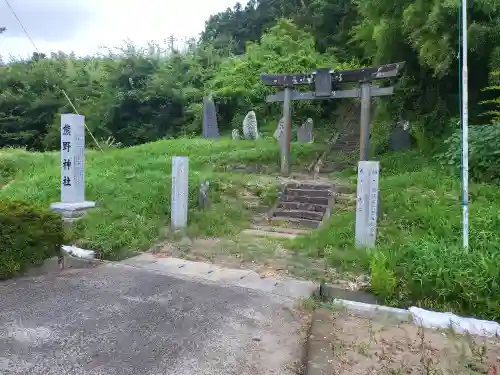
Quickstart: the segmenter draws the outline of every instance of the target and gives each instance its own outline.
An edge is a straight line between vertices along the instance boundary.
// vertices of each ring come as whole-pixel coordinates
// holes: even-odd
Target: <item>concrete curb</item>
[[[396,321],[403,322],[413,322],[413,316],[411,312],[406,309],[394,308],[381,305],[371,304],[347,300],[339,299],[334,299],[332,303],[337,306],[342,307],[349,311],[352,311],[364,316],[371,317],[382,317],[392,319]]]
[[[195,280],[206,282],[216,283],[222,286],[232,286],[250,289],[293,299],[312,297],[318,291],[318,285],[310,281],[300,280],[287,277],[264,277],[252,270],[224,268],[214,264],[201,262],[195,262],[177,258],[160,256],[148,253],[143,253],[141,255],[111,264],[113,266],[125,266],[143,269],[183,279]]]
[[[64,256],[62,262],[62,266],[58,256],[56,256],[45,260],[42,265],[35,267],[31,267],[19,277],[33,277],[63,272],[67,269],[75,269],[92,268],[97,266],[101,264],[102,262],[96,259],[90,260],[86,259],[82,259],[70,256]]]
[[[338,285],[330,284],[321,284],[319,287],[319,296],[323,301],[330,302],[336,299],[348,300],[358,302],[373,304],[377,305],[379,302],[376,296],[370,293],[362,291],[354,290],[350,290],[342,287]]]
[[[305,367],[306,369],[306,375],[329,375],[334,373],[334,364],[333,351],[331,345],[332,337],[324,335],[326,331],[330,336],[331,334],[329,329],[333,324],[332,312],[324,307],[313,311],[312,316],[311,327],[307,342],[306,359]]]

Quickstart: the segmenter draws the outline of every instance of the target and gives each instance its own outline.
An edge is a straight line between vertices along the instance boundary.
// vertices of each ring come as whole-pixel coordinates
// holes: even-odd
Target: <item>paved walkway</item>
[[[254,288],[251,274],[245,286],[243,278],[235,275],[209,280],[210,271],[204,279],[186,273],[176,275],[173,269],[182,270],[190,267],[169,264],[167,260],[154,261],[149,255],[118,264],[107,264],[94,268],[65,271],[42,276],[21,278],[0,283],[0,374],[60,375],[64,374],[107,375],[155,375],[159,374],[192,375],[212,374],[225,375],[295,374],[296,362],[301,360],[301,318],[290,307],[297,296],[295,292],[284,292],[295,288],[269,289],[263,293],[261,285]],[[237,279],[241,285],[235,285]]]

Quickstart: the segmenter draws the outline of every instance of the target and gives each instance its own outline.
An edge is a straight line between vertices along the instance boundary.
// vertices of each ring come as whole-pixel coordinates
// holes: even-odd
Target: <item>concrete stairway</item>
[[[289,226],[294,226],[300,228],[317,228],[321,222],[329,217],[336,194],[335,189],[332,185],[308,183],[290,183],[285,185],[279,197],[276,206],[268,213],[269,219],[273,222],[284,222]]]
[[[359,138],[360,136],[360,131],[358,123],[352,123],[343,130],[332,149],[333,152],[351,152],[358,151],[360,146]]]
[[[339,139],[336,144],[332,147],[332,151],[335,152],[346,152],[344,153],[358,151],[360,146],[359,139],[359,135],[355,134],[351,134],[353,135],[348,135]]]
[[[335,143],[331,148],[329,153],[325,158],[321,166],[320,171],[324,173],[338,172],[356,165],[356,160],[358,160],[358,153],[360,148],[359,131],[357,124],[354,124],[344,129]],[[335,155],[342,155],[340,158]]]

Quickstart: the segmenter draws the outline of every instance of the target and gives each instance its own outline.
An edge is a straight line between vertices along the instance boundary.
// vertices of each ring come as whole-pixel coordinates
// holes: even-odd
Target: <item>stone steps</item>
[[[346,147],[359,147],[359,142],[342,142],[340,143],[336,143],[332,148],[332,149]]]
[[[328,205],[324,204],[320,204],[305,202],[306,203],[301,202],[291,201],[282,201],[278,206],[278,208],[281,208],[289,210],[294,210],[311,211],[324,213],[328,209]]]
[[[336,142],[331,149],[331,153],[336,153],[349,154],[354,152],[358,153],[360,148],[360,142],[359,138],[360,136],[356,129],[343,133]],[[321,171],[325,173],[340,172],[357,164],[354,161],[353,163],[344,161],[342,162],[337,162],[334,160],[329,160],[327,159],[321,168]]]
[[[283,203],[284,202],[291,202],[311,204],[328,205],[328,198],[318,197],[299,196],[287,195],[285,194],[282,198]]]
[[[352,125],[356,128],[349,127],[345,129],[331,149],[332,152],[350,153],[351,152],[358,151],[360,146],[360,138],[359,130],[356,126],[358,125]]]
[[[290,183],[285,187],[288,189],[296,189],[317,190],[328,190],[332,188],[332,186],[324,184],[314,183]]]
[[[273,222],[287,223],[285,224],[289,225],[296,226],[299,228],[309,228],[314,229],[318,228],[322,221],[304,219],[300,218],[288,217],[277,216],[273,216],[270,220]]]
[[[287,188],[285,192],[285,195],[293,197],[303,197],[320,198],[324,198],[328,199],[331,195],[331,191],[327,190],[311,189],[297,189],[293,188],[291,189]]]
[[[336,190],[333,185],[323,184],[307,183],[290,183],[285,186],[275,207],[271,212],[269,216],[269,220],[274,223],[284,223],[289,226],[300,228],[317,228],[325,218],[329,217],[331,208],[336,194]]]
[[[335,143],[338,144],[355,144],[359,143],[359,135],[354,135],[352,136],[350,135],[340,139]]]
[[[314,170],[314,176],[317,177],[318,173],[326,173],[341,172],[355,164],[344,161],[330,160],[336,154],[350,154],[359,152],[360,146],[359,134],[356,128],[349,127],[344,130],[333,144],[331,143],[328,144],[328,150],[314,163],[308,169],[310,172]]]
[[[327,160],[321,168],[321,173],[328,173],[341,172],[347,169],[355,167],[355,163],[329,161]]]
[[[286,227],[281,226],[261,225],[252,225],[250,229],[247,229],[241,232],[241,234],[245,235],[261,237],[274,238],[289,239],[293,239],[299,235],[306,234],[310,231],[307,229],[302,229]]]
[[[344,146],[342,147],[336,148],[332,148],[332,152],[344,153],[348,153],[357,152],[359,149],[359,147],[351,146],[348,147]]]
[[[267,231],[256,229],[250,228],[252,229],[247,229],[241,232],[242,235],[254,236],[261,237],[282,238],[289,239],[293,239],[298,236],[297,235],[297,234],[282,232],[271,231]]]
[[[282,208],[278,208],[279,212],[279,216],[283,218],[294,218],[312,220],[317,221],[321,221],[324,215],[324,212],[311,211],[303,210],[293,210]]]
[[[269,232],[287,234],[299,235],[308,233],[308,230],[304,229],[296,228],[284,227],[265,225],[252,225],[252,230],[260,231],[265,232]]]

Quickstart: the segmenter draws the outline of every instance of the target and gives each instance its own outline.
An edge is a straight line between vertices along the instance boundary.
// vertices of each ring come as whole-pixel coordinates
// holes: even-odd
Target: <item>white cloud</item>
[[[222,11],[235,4],[236,0],[182,0],[178,2],[170,0],[14,0],[9,1],[40,51],[46,53],[61,50],[68,52],[73,51],[79,55],[96,52],[100,46],[117,46],[128,38],[135,43],[143,45],[152,40],[162,42],[172,34],[179,39],[196,36],[203,30],[204,24],[210,15]],[[33,53],[33,48],[6,4],[0,0],[0,26],[7,26],[7,31],[0,36],[0,54],[5,57],[11,55],[26,57]]]

